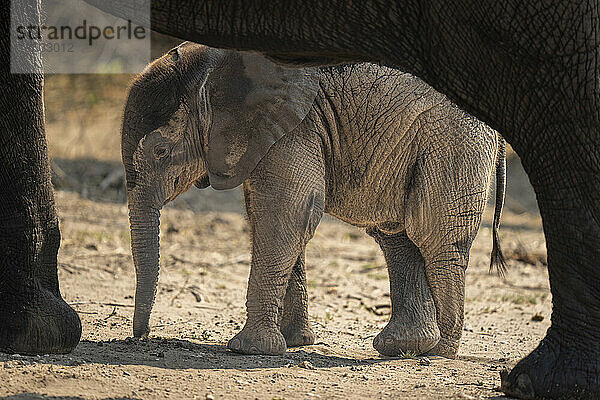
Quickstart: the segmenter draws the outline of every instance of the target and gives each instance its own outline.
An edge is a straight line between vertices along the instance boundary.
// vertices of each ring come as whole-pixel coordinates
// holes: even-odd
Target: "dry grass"
[[[131,78],[131,75],[56,75],[47,77],[45,87],[45,95],[47,130],[50,154],[52,158],[69,159],[93,159],[105,161],[120,161],[120,124],[127,85]]]
[[[50,156],[54,158],[71,159],[92,159],[106,161],[120,161],[120,125],[127,87],[133,75],[117,74],[106,74],[104,75],[48,75],[45,81],[44,94],[45,108]],[[181,41],[179,40],[152,33],[152,57],[156,58]]]

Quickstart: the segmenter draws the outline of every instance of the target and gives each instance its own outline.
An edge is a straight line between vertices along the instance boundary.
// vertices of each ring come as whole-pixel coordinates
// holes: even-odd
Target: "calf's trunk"
[[[137,202],[132,202],[130,206],[130,211],[129,215],[130,221],[132,254],[136,271],[136,282],[135,305],[133,324],[134,338],[147,338],[150,332],[149,321],[156,293],[159,273],[159,244],[160,222],[160,210]]]

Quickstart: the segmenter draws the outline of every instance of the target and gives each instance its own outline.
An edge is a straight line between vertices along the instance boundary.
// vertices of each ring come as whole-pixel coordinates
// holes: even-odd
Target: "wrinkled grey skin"
[[[283,354],[288,346],[312,344],[315,337],[309,325],[304,257],[305,249],[324,211],[356,226],[365,227],[382,248],[389,270],[392,305],[391,321],[374,340],[374,346],[381,354],[395,356],[409,351],[456,357],[463,325],[464,279],[471,245],[479,227],[489,184],[498,164],[498,188],[493,257],[501,257],[497,243],[497,230],[504,193],[504,142],[495,131],[463,112],[420,80],[402,72],[368,63],[317,69],[285,70],[260,56],[210,48],[186,42],[149,66],[132,84],[125,109],[122,135],[123,161],[126,169],[133,253],[137,276],[134,335],[141,338],[149,334],[149,318],[156,291],[159,260],[159,209],[194,184],[201,187],[230,188],[242,183],[252,238],[252,264],[248,288],[246,325],[227,345],[233,351],[250,354]],[[259,148],[249,147],[252,142],[264,142]]]

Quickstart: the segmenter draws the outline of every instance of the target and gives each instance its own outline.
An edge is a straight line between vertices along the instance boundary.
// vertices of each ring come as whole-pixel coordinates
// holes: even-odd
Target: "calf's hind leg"
[[[409,218],[407,234],[418,247],[425,261],[425,270],[435,305],[437,321],[441,337],[439,342],[429,353],[450,358],[456,357],[463,329],[464,309],[465,277],[471,245],[479,227],[486,200],[485,190],[469,196],[465,195],[451,200],[445,205],[442,195],[425,203],[429,205],[425,210],[426,214],[418,220],[420,224],[415,223],[413,217]],[[461,193],[457,189],[454,193]]]
[[[383,355],[392,356],[397,356],[409,353],[422,354],[427,352],[436,346],[441,338],[436,317],[436,310],[425,272],[425,262],[419,250],[404,232],[393,234],[387,234],[375,228],[366,230],[368,234],[374,238],[381,248],[387,263],[390,282],[390,294],[392,305],[392,311],[390,320],[386,327],[376,336],[373,342],[374,348]]]

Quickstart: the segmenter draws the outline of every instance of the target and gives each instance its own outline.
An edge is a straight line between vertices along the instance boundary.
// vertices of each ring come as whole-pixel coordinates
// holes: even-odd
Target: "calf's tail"
[[[492,230],[492,235],[493,245],[490,262],[490,272],[496,269],[499,276],[504,276],[507,270],[506,261],[501,249],[500,245],[498,232],[502,210],[504,203],[506,187],[506,141],[498,134],[499,143],[497,156],[496,173],[496,194],[495,207]]]

